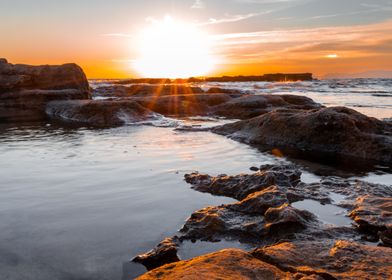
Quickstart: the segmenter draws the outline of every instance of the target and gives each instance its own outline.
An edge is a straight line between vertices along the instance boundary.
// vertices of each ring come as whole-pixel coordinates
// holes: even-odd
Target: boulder
[[[277,110],[251,119],[225,125],[212,129],[213,132],[227,136],[250,144],[261,145],[272,148],[289,148],[307,152],[307,153],[331,155],[335,157],[347,160],[353,158],[383,163],[391,165],[392,161],[392,124],[371,118],[359,113],[354,110],[343,107],[332,107],[315,110]]]
[[[264,95],[244,95],[238,98],[233,99],[225,103],[216,106],[213,111],[215,115],[236,119],[249,119],[272,111],[278,109],[306,109],[304,110],[318,109],[324,107],[307,97],[294,95],[280,95],[266,94]]]
[[[160,118],[160,116],[141,106],[136,102],[129,100],[71,100],[69,101],[54,101],[47,104],[46,113],[52,119],[70,123],[80,124],[99,127],[105,127],[120,126],[129,123],[135,123],[148,120],[152,120]]]
[[[194,258],[190,260],[178,262],[166,265],[151,271],[137,278],[139,280],[162,279],[180,279],[184,280],[207,279],[213,280],[224,279],[230,280],[245,279],[253,280],[254,279],[263,280],[286,279],[302,279],[300,278],[294,278],[294,274],[283,271],[276,267],[265,262],[261,261],[244,251],[237,249],[227,249]]]
[[[252,252],[252,256],[276,266],[285,271],[308,275],[318,275],[324,279],[392,279],[392,263],[391,258],[392,252],[392,248],[370,246],[354,242],[343,240],[333,241],[323,240],[321,241],[303,241],[285,242],[278,244],[257,249]]]
[[[67,64],[56,66],[42,65],[44,66],[34,66],[18,64],[14,65],[9,63],[4,58],[0,62],[0,122],[21,121],[34,121],[46,119],[45,108],[46,104],[51,101],[56,100],[91,99],[89,85],[83,70],[75,64]]]

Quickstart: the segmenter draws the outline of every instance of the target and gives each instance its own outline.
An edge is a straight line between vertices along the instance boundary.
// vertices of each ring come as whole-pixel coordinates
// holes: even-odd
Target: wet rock
[[[275,279],[302,279],[300,278],[294,278],[294,274],[280,270],[279,268],[259,260],[248,253],[238,249],[227,249],[213,253],[194,258],[187,261],[182,261],[172,264],[166,265],[145,274],[138,278],[138,280],[161,279],[212,279],[250,279],[270,280]]]
[[[232,89],[228,89],[216,87],[212,87],[208,89],[206,93],[213,94],[218,93],[235,94],[242,94],[242,92],[238,90]]]
[[[240,202],[227,206],[233,210],[249,214],[257,214],[264,215],[267,210],[271,208],[279,207],[289,202],[285,193],[280,190],[277,186],[272,186],[260,191],[251,194]]]
[[[214,108],[214,114],[220,116],[236,119],[247,119],[262,115],[277,109],[304,109],[308,110],[315,109],[319,109],[323,107],[309,98],[303,96],[289,95],[277,95],[267,94],[265,95],[244,95],[219,105]]]
[[[285,271],[289,271],[293,273],[299,273],[307,275],[312,274],[318,275],[324,279],[388,279],[392,278],[392,264],[391,260],[392,248],[369,246],[344,240],[334,241],[323,240],[321,241],[301,241],[285,242],[275,245],[264,247],[253,251],[252,255],[261,260],[276,266]]]
[[[287,147],[311,153],[328,154],[336,157],[349,158],[355,158],[386,163],[390,165],[392,161],[392,125],[388,123],[372,118],[368,117],[348,108],[340,107],[332,107],[323,109],[306,111],[298,110],[277,110],[252,119],[225,125],[212,129],[213,132],[227,136],[247,143],[279,148],[282,147]]]
[[[179,241],[177,237],[173,237],[171,238],[167,238],[157,245],[157,247],[150,251],[144,254],[139,255],[132,260],[134,262],[143,264],[148,270],[151,270],[161,266],[167,264],[180,261],[177,255],[177,250],[179,245]]]
[[[47,114],[53,119],[67,122],[100,127],[105,127],[120,126],[128,123],[132,123],[160,118],[159,116],[135,102],[127,100],[76,100],[72,101],[55,101],[48,104],[46,110]]]
[[[46,104],[51,101],[56,100],[88,99],[91,97],[89,85],[83,70],[75,64],[66,64],[58,66],[51,66],[47,65],[41,66],[34,66],[18,64],[14,65],[9,63],[4,58],[0,63],[0,122],[25,121],[34,121],[46,119],[45,108]]]
[[[256,171],[255,172],[259,171],[259,168],[257,167],[250,167],[251,172],[252,171]]]
[[[392,245],[391,241],[392,239],[392,197],[378,197],[367,195],[357,199],[353,211],[349,215],[358,225],[359,229],[365,232],[372,233],[380,236],[382,241],[387,245]]]
[[[307,228],[310,223],[317,220],[316,216],[309,212],[305,210],[300,210],[293,207],[286,203],[280,207],[272,208],[272,207],[267,210],[264,215],[266,224],[265,227],[269,232],[271,234],[277,234],[282,235],[282,231],[285,235],[289,232],[295,232]]]
[[[144,97],[136,98],[132,99],[139,103],[143,106],[153,111],[164,115],[181,117],[182,116],[203,116],[211,114],[211,107],[226,102],[232,99],[232,97],[226,94],[189,94],[187,95],[179,95]]]
[[[291,187],[297,185],[300,180],[301,172],[294,167],[289,165],[277,166],[267,166],[269,165],[260,167],[260,171],[252,174],[242,174],[234,176],[220,175],[215,177],[204,174],[196,173],[186,174],[185,177],[186,182],[192,184],[193,188],[201,192],[207,192],[216,195],[221,195],[231,197],[240,200],[246,198],[249,194],[266,189],[271,186],[276,185],[280,187]]]
[[[204,92],[200,87],[196,87],[183,85],[149,85],[137,84],[139,85],[124,86],[120,85],[97,87],[93,92],[94,96],[111,97],[121,97],[144,96],[155,96],[178,95],[203,94]]]

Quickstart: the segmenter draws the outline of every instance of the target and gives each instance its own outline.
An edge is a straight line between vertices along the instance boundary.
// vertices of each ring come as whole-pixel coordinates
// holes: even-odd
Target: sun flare
[[[183,22],[176,21],[172,18],[168,16],[162,21],[153,21],[150,26],[142,31],[138,40],[139,56],[135,61],[133,66],[141,76],[152,78],[187,78],[193,76],[202,76],[207,74],[214,67],[215,61],[211,54],[211,44],[208,36],[194,25]]]

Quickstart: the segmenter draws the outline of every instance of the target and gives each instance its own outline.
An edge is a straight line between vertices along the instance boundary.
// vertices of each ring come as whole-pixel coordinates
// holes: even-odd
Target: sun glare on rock
[[[209,37],[195,26],[184,22],[179,22],[168,16],[162,21],[153,21],[150,26],[142,31],[138,40],[139,56],[135,61],[133,66],[142,76],[152,78],[187,78],[193,76],[202,76],[211,71],[215,63],[214,59],[210,54],[210,47]]]

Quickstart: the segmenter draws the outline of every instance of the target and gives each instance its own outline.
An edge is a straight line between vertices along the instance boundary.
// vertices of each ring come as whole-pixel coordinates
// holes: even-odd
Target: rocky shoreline
[[[217,206],[211,206],[195,211],[187,220],[176,236],[168,237],[149,252],[138,256],[133,260],[145,265],[150,271],[139,279],[194,279],[195,275],[203,279],[233,279],[237,277],[247,279],[385,279],[392,278],[392,264],[390,260],[392,253],[392,190],[390,186],[326,176],[321,181],[309,184],[301,180],[301,172],[296,165],[264,165],[253,169],[252,173],[246,174],[213,176],[199,173],[186,174],[184,179],[197,191],[234,198],[238,202]],[[164,117],[178,118],[196,116],[228,118],[238,120],[208,130],[251,145],[263,146],[279,156],[285,148],[295,149],[303,153],[313,153],[345,159],[373,162],[388,167],[392,167],[392,123],[371,118],[344,107],[325,107],[306,97],[290,95],[256,95],[216,88],[205,91],[201,88],[188,85],[161,85],[157,84],[90,88],[82,69],[73,63],[60,66],[34,66],[9,64],[5,59],[0,59],[0,123],[22,122],[42,120],[93,127],[103,128],[154,120]],[[235,249],[229,249],[183,261],[177,255],[178,249],[185,240],[216,242],[220,240],[236,240],[255,247],[251,252]],[[305,199],[339,207],[352,219],[352,225],[342,226],[326,224],[311,212],[296,208],[294,204]],[[333,201],[334,193],[345,198],[341,201]]]

